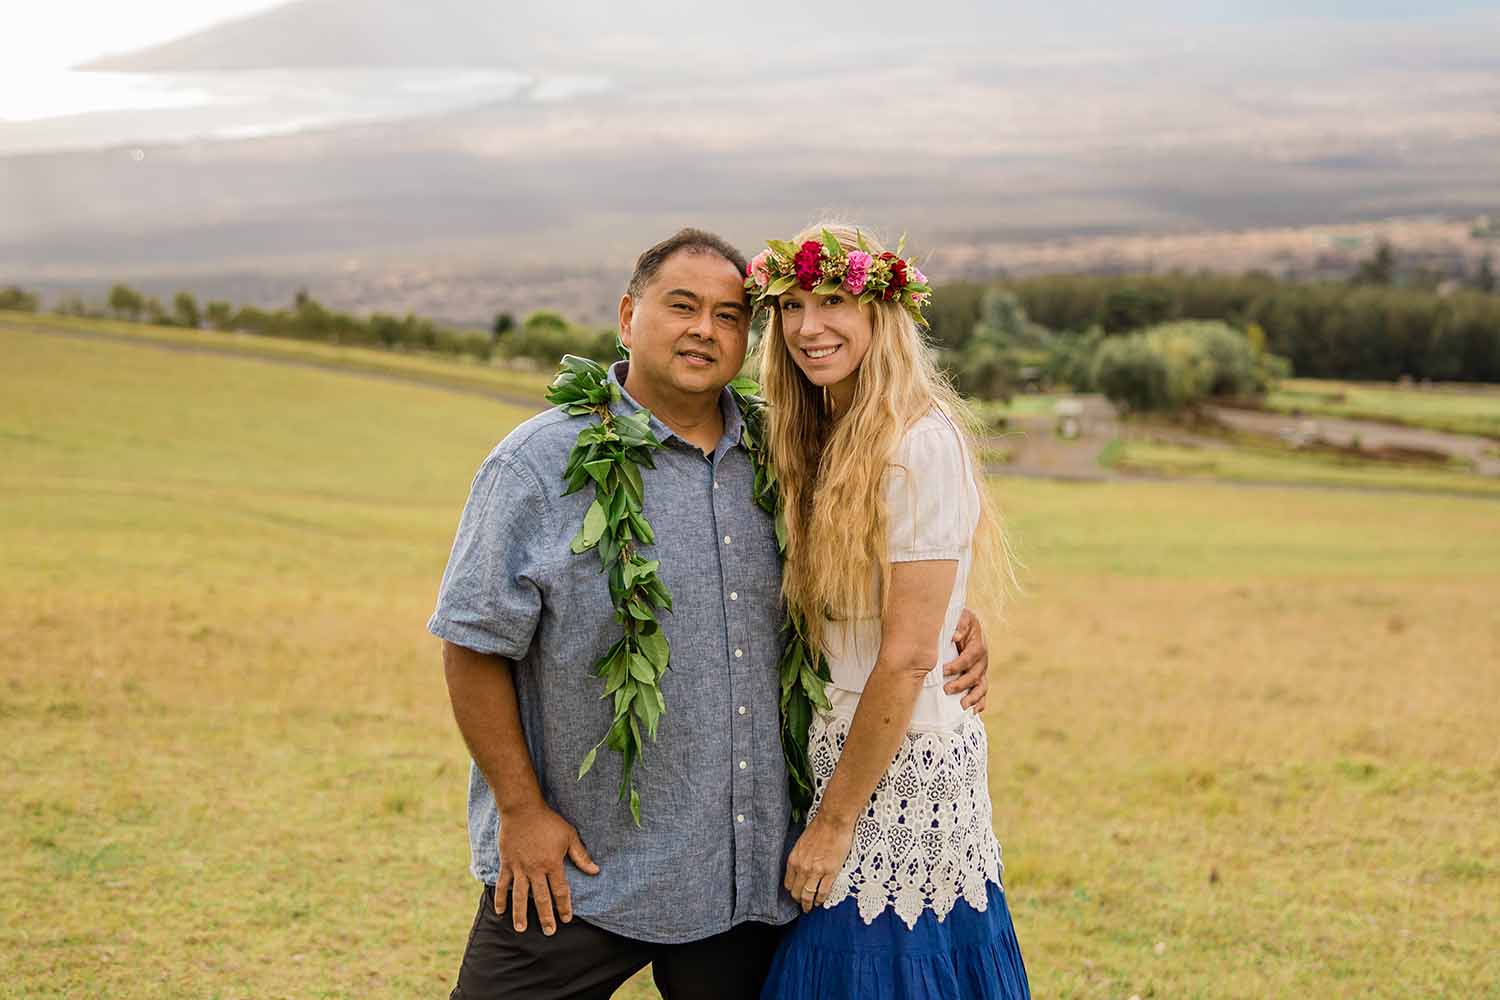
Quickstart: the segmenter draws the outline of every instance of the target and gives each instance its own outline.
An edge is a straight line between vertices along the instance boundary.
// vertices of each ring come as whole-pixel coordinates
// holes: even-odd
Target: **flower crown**
[[[795,285],[814,294],[829,295],[841,290],[858,297],[860,303],[897,301],[923,328],[928,324],[920,311],[931,299],[932,289],[913,259],[900,257],[904,244],[904,235],[895,252],[874,253],[860,234],[856,232],[857,250],[846,250],[833,234],[823,228],[819,240],[808,240],[799,245],[786,241],[773,240],[747,264],[745,287],[756,305],[769,297],[778,296]]]

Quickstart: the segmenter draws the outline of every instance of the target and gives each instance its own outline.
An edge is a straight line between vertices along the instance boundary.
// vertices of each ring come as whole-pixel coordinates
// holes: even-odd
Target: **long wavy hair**
[[[803,614],[816,642],[828,620],[871,616],[886,613],[891,571],[883,477],[906,430],[934,407],[949,419],[960,434],[975,473],[982,508],[970,578],[971,595],[980,594],[988,610],[998,614],[1015,576],[1008,544],[982,476],[976,444],[977,420],[942,372],[915,322],[898,304],[876,301],[865,305],[873,325],[870,346],[857,371],[855,393],[848,412],[836,418],[826,391],[807,380],[786,345],[779,304],[772,304],[759,351],[760,382],[769,406],[768,441],[784,504],[788,542],[782,590],[790,606]],[[858,249],[856,227],[833,220],[809,225],[793,242],[799,244],[826,229],[848,250]],[[868,231],[857,230],[876,255],[886,250]]]

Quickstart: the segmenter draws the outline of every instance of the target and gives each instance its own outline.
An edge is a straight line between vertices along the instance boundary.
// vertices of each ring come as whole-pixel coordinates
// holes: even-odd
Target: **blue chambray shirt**
[[[791,813],[779,734],[777,664],[781,650],[780,566],[773,523],[752,501],[753,465],[740,443],[742,419],[727,388],[720,399],[725,431],[711,457],[652,418],[651,427],[663,447],[654,453],[655,469],[644,469],[644,513],[657,539],[647,552],[673,597],[674,611],[658,614],[671,647],[671,664],[661,683],[667,709],[633,774],[641,799],[642,827],[636,829],[626,803],[619,801],[620,756],[604,747],[584,780],[577,780],[578,764],[612,724],[611,707],[593,665],[621,633],[596,551],[575,555],[568,548],[594,495],[590,487],[564,498],[563,468],[586,417],[572,417],[556,407],[521,424],[492,451],[475,477],[428,628],[433,634],[468,648],[512,659],[524,737],[547,803],[574,825],[601,871],[593,877],[566,865],[575,915],[610,931],[648,942],[679,943],[715,935],[747,920],[784,924],[799,912],[780,885]],[[498,814],[492,791],[471,762],[468,808],[471,871],[491,885],[498,875]],[[625,361],[609,372],[623,394],[617,413],[640,409],[624,391]]]

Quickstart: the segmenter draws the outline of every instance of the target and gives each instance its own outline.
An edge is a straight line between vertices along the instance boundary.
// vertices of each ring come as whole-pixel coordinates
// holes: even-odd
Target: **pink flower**
[[[769,255],[769,250],[763,250],[747,264],[747,276],[753,278],[758,287],[765,288],[770,280],[770,274],[767,262]]]
[[[857,250],[848,252],[844,284],[851,294],[858,295],[864,292],[872,259],[870,254]]]
[[[914,283],[924,285],[928,284],[928,279],[917,267],[914,263],[910,265],[910,274],[911,278]]]
[[[815,240],[804,241],[794,259],[794,266],[799,288],[809,292],[821,282],[821,260],[822,244]]]

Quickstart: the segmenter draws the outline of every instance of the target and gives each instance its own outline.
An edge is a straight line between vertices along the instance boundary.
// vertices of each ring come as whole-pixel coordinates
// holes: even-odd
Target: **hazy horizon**
[[[214,0],[214,7],[177,6],[180,22],[153,8],[154,33],[125,50],[100,44],[108,24],[82,33],[96,52],[68,51],[99,73],[50,69],[88,82],[72,95],[29,62],[33,94],[11,86],[1,98],[0,277],[74,281],[127,275],[343,273],[380,267],[402,283],[443,270],[586,272],[627,259],[645,243],[684,223],[708,224],[748,244],[830,211],[973,251],[1027,240],[1349,223],[1395,216],[1500,213],[1500,3],[1158,3],[1130,7],[1073,1],[1017,11],[973,0],[939,0],[911,19],[905,0],[868,0],[841,31],[747,29],[744,12],[662,0],[629,7],[589,0],[561,7],[521,0],[501,10],[481,0],[433,0],[419,9],[395,0],[309,0],[257,8],[250,0]],[[84,5],[63,0],[47,16],[80,18]],[[245,14],[208,25],[210,12]]]

